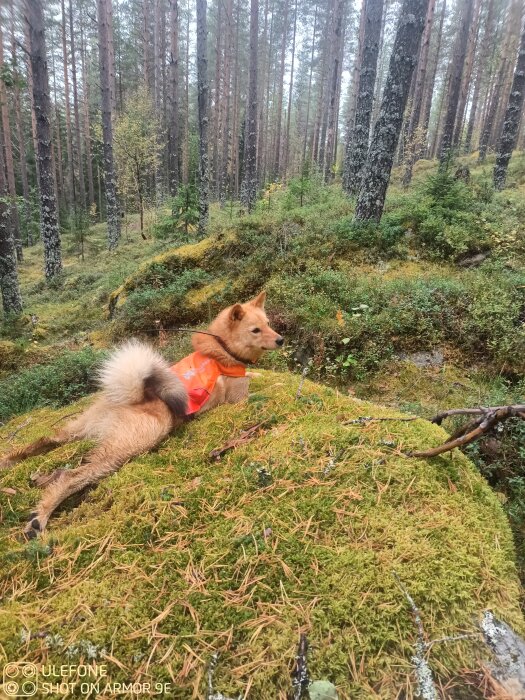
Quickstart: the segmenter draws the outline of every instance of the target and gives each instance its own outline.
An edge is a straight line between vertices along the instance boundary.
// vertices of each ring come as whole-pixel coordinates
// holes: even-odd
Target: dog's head
[[[238,356],[256,362],[264,351],[275,349],[283,345],[284,338],[271,328],[264,308],[266,293],[263,291],[253,299],[245,303],[237,303],[222,311],[211,325],[210,330],[220,336],[230,349]]]

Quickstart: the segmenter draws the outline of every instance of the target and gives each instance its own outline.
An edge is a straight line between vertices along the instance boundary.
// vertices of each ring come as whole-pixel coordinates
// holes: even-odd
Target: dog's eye
[[[260,333],[261,331],[261,329],[259,328],[256,328],[252,329],[252,332],[255,333]]]

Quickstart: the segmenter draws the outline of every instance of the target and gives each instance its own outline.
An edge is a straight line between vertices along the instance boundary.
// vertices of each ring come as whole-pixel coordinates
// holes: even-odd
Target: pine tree
[[[258,28],[258,15],[259,9],[258,0],[251,0],[250,11],[250,59],[249,82],[246,122],[244,179],[243,186],[244,200],[249,212],[253,209],[257,196],[257,173],[256,169],[257,159],[257,78]]]
[[[498,144],[496,164],[494,170],[494,188],[501,190],[505,184],[507,170],[510,159],[517,142],[525,95],[525,27],[521,35],[520,46],[509,99],[506,111],[502,133]]]
[[[8,203],[8,192],[5,174],[5,167],[2,144],[0,142],[0,290],[2,298],[2,304],[5,315],[18,314],[22,311],[22,301],[19,284],[17,268],[17,260],[11,225],[10,215]]]
[[[366,220],[379,221],[381,217],[393,162],[401,130],[404,112],[413,71],[416,65],[423,28],[429,0],[404,0],[401,10],[400,18],[389,66],[389,71],[377,123],[375,125],[358,196],[355,213],[356,220],[361,221]]]
[[[452,56],[451,75],[447,106],[439,152],[440,163],[444,164],[448,161],[453,143],[454,130],[456,122],[466,55],[475,2],[471,0],[462,0],[462,4],[460,16],[460,22]]]
[[[32,81],[33,105],[37,146],[38,175],[40,196],[41,226],[41,236],[44,248],[44,267],[46,279],[51,279],[62,270],[61,248],[56,201],[50,120],[51,115],[48,72],[45,39],[43,7],[41,0],[25,0],[25,18],[28,34]]]
[[[108,22],[108,10],[106,6],[107,0],[98,0],[99,67],[101,94],[103,142],[107,226],[108,249],[112,250],[116,248],[119,242],[121,225],[113,150],[112,99],[110,63],[111,59],[109,44],[112,33],[112,28]]]
[[[207,37],[207,5],[206,0],[197,0],[197,64],[198,98],[199,149],[199,222],[198,233],[199,237],[205,237],[207,228],[209,215],[209,166],[208,143],[208,128],[209,114],[208,95],[209,91],[208,78]]]
[[[344,189],[348,194],[355,195],[359,188],[362,171],[367,155],[374,94],[381,28],[383,12],[383,0],[364,0],[363,12],[365,12],[363,45],[357,96],[355,120],[350,133],[346,148],[344,165],[343,182]]]

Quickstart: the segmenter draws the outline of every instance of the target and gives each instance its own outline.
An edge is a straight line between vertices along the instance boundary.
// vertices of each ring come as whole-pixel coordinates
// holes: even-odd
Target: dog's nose
[[[280,336],[276,339],[276,345],[280,347],[281,346],[284,344],[284,338]]]

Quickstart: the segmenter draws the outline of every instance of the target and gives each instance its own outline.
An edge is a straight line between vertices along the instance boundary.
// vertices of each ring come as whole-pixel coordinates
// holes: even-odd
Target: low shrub
[[[67,352],[61,355],[51,363],[43,365],[36,365],[0,381],[0,420],[4,421],[12,416],[43,406],[51,406],[56,407],[65,405],[78,399],[96,388],[95,369],[103,357],[103,353],[88,347],[78,352]]]

